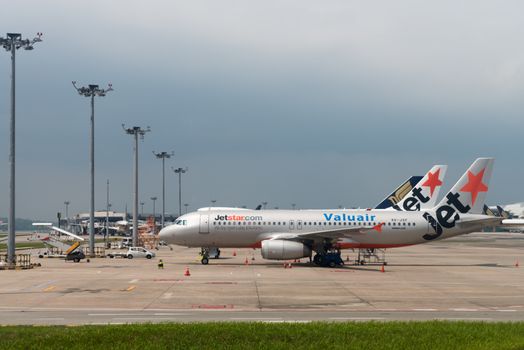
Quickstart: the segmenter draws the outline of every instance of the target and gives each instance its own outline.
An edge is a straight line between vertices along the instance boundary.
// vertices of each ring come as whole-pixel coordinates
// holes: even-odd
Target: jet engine
[[[311,256],[311,251],[310,247],[299,242],[283,240],[264,240],[261,244],[261,254],[264,259],[276,260],[299,259],[305,257]]]

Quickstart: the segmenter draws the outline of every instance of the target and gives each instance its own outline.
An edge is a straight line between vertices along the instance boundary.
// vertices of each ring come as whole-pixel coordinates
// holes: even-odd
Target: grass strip
[[[502,323],[430,321],[426,322],[354,322],[340,323],[316,322],[304,324],[282,323],[239,323],[227,322],[205,323],[174,323],[63,327],[65,326],[12,326],[0,327],[0,348],[5,349],[171,349],[365,349],[378,349],[382,350],[395,349],[524,349],[524,322]]]

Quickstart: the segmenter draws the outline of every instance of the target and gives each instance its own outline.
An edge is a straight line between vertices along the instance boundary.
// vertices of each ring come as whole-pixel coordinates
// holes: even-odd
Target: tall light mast
[[[33,50],[33,45],[38,42],[41,42],[42,33],[37,33],[37,36],[31,40],[27,39],[22,39],[22,35],[19,33],[7,33],[6,38],[0,37],[0,45],[7,51],[11,53],[11,101],[10,135],[10,152],[9,156],[10,170],[10,187],[9,191],[10,195],[8,225],[8,239],[7,243],[8,253],[7,262],[10,267],[16,265],[15,244],[16,225],[15,220],[15,105],[16,59],[16,50],[22,48],[25,50]]]
[[[133,246],[138,246],[138,140],[139,136],[143,140],[145,133],[150,132],[150,127],[148,126],[145,130],[138,126],[136,126],[129,128],[125,128],[125,124],[121,124],[125,132],[130,135],[133,135],[134,139],[134,186],[133,194],[134,198],[133,203]]]

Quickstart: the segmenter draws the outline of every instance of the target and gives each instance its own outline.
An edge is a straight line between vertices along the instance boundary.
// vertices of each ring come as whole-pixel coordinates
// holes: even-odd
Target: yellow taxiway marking
[[[133,285],[130,286],[123,291],[131,291],[135,289],[137,287]]]
[[[46,288],[42,291],[47,292],[49,292],[54,290],[55,288],[56,290],[56,286],[50,286]]]

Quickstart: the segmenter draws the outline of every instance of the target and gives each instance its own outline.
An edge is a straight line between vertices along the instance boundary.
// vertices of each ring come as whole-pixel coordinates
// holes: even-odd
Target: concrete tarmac
[[[222,259],[211,259],[208,266],[201,265],[198,259],[198,250],[178,247],[172,251],[165,247],[160,248],[155,259],[93,259],[89,262],[74,263],[56,259],[37,259],[38,250],[34,250],[35,260],[42,263],[42,267],[24,271],[0,271],[2,282],[0,286],[0,324],[107,324],[144,322],[247,321],[280,322],[392,320],[428,320],[432,319],[506,321],[524,320],[524,272],[520,266],[524,244],[524,234],[490,233],[477,233],[422,245],[387,250],[388,264],[382,273],[378,265],[352,266],[331,269],[313,266],[304,259],[290,268],[283,268],[283,262],[262,260],[259,250],[239,249],[233,257],[233,249],[222,249]],[[356,252],[344,251],[343,258],[355,259]],[[158,269],[157,264],[159,258],[164,260],[164,269]],[[185,267],[190,269],[191,276],[184,276]]]

